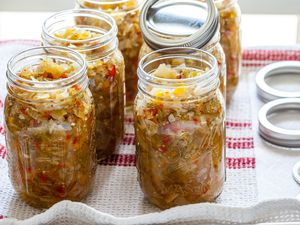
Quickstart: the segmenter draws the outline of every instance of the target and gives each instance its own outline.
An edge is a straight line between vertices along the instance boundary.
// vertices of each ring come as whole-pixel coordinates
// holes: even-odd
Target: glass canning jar
[[[25,51],[12,58],[8,63],[7,72],[7,84],[8,94],[6,98],[4,111],[6,135],[7,155],[10,179],[16,191],[25,202],[37,208],[46,208],[62,200],[67,200],[79,201],[85,198],[91,189],[96,169],[95,129],[95,113],[93,100],[88,86],[87,69],[86,64],[82,56],[75,52],[67,49],[58,47],[52,48],[39,47]]]
[[[178,22],[176,32],[168,28],[174,26],[174,22],[169,20],[165,21],[160,21],[162,16],[157,18],[154,16],[150,18],[149,13],[152,9],[152,7],[158,8],[160,1],[164,3],[162,10],[166,11],[169,7],[168,15],[175,13],[174,17],[181,19],[181,15],[175,10],[173,1],[150,0],[145,3],[141,10],[141,28],[145,41],[141,48],[139,57],[140,59],[147,54],[153,51],[170,47],[190,46],[207,51],[213,55],[217,60],[219,68],[220,89],[225,99],[226,97],[226,63],[224,51],[220,43],[220,36],[218,15],[213,3],[212,4],[213,9],[207,9],[206,4],[202,4],[196,1],[192,5],[190,1],[186,2],[185,0],[179,1],[176,4],[182,7],[190,6],[190,11],[202,9],[206,12],[202,14],[208,13],[209,18],[205,18],[205,21],[208,21],[206,25],[194,28],[193,32],[185,33],[187,28],[185,27],[190,27],[190,24],[197,24],[202,22],[198,16],[196,21],[194,21],[194,17],[189,18],[184,16],[181,21],[192,20],[188,23],[182,23]],[[164,23],[164,28],[159,24]],[[152,24],[154,20],[155,20],[157,24]],[[195,36],[195,32],[199,32]]]
[[[142,190],[150,202],[163,209],[181,205],[215,200],[221,193],[225,178],[224,128],[225,108],[225,102],[219,89],[218,68],[216,59],[210,54],[200,50],[189,48],[170,48],[150,53],[141,59],[138,70],[139,82],[139,91],[135,101],[134,110],[134,122],[136,137],[136,147],[138,178]]]
[[[89,87],[92,93],[95,102],[96,114],[96,134],[97,158],[99,162],[115,152],[123,138],[124,128],[124,97],[125,93],[124,68],[124,61],[121,53],[118,48],[117,33],[117,28],[114,20],[111,16],[99,11],[84,9],[75,9],[60,12],[52,16],[44,22],[42,37],[44,46],[65,46],[77,51],[84,55],[87,61],[88,67]],[[81,25],[89,20],[97,21],[97,25]]]
[[[110,14],[116,21],[118,27],[118,31],[119,47],[123,55],[125,60],[126,80],[126,106],[132,106],[135,97],[137,92],[137,77],[136,70],[137,72],[138,59],[139,51],[143,41],[139,25],[139,21],[140,7],[143,1],[141,0],[77,0],[77,6],[81,8],[87,8],[101,10],[105,12]]]
[[[219,12],[220,17],[221,33],[221,44],[224,50],[226,56],[227,70],[227,87],[229,99],[231,95],[232,95],[238,84],[240,71],[241,71],[242,54],[241,39],[241,11],[239,6],[237,0],[215,0],[215,3]]]

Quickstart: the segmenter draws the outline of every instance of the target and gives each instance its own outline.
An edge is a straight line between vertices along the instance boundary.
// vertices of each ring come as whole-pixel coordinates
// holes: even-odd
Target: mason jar
[[[26,203],[38,208],[47,208],[62,200],[80,201],[85,198],[90,191],[94,179],[96,167],[95,130],[95,120],[94,105],[91,93],[88,87],[87,68],[84,59],[77,53],[69,49],[57,47],[40,47],[27,50],[15,56],[8,62],[7,71],[7,86],[8,94],[6,98],[4,111],[6,136],[7,156],[10,179],[15,190]]]
[[[132,106],[135,97],[137,92],[137,77],[136,70],[137,72],[138,59],[139,51],[143,41],[139,25],[139,19],[140,7],[142,3],[142,0],[96,0],[77,0],[77,6],[80,8],[86,8],[100,10],[105,12],[111,15],[116,21],[118,27],[118,31],[119,47],[123,55],[125,60],[126,80],[126,106]]]
[[[141,59],[138,70],[139,82],[139,91],[135,101],[134,110],[134,123],[136,138],[136,147],[138,178],[141,187],[147,199],[155,205],[163,209],[181,205],[203,202],[213,202],[221,193],[225,178],[224,128],[225,108],[225,102],[219,89],[218,68],[216,59],[210,54],[201,50],[190,48],[169,48],[148,54]]]
[[[215,0],[215,3],[218,9],[220,17],[221,31],[221,44],[224,50],[226,56],[227,70],[227,87],[229,99],[232,95],[237,87],[241,70],[242,55],[241,38],[241,11],[239,6],[237,0]]]
[[[89,87],[92,93],[95,102],[96,116],[96,138],[97,156],[98,162],[106,158],[115,152],[122,140],[124,131],[124,97],[125,93],[124,66],[124,61],[121,53],[118,48],[117,31],[116,23],[112,17],[102,12],[93,10],[81,9],[76,9],[59,12],[53,15],[44,22],[42,37],[44,46],[65,46],[77,51],[85,56],[88,66]],[[85,21],[90,20],[97,21],[97,25],[78,25]]]
[[[179,0],[175,3],[171,0],[148,0],[143,6],[141,10],[141,19],[140,24],[143,36],[145,41],[141,48],[139,57],[140,59],[147,54],[153,51],[170,47],[190,46],[207,51],[213,55],[217,60],[219,68],[220,89],[225,99],[226,99],[226,64],[224,51],[220,43],[219,18],[213,2],[208,1],[208,4],[204,2]],[[178,8],[187,8],[191,15],[185,15],[185,11],[182,11],[183,14],[179,13]],[[168,19],[169,17],[178,18],[173,20]],[[204,17],[198,15],[200,12]],[[155,14],[152,13],[155,7]],[[205,17],[207,13],[208,18]]]

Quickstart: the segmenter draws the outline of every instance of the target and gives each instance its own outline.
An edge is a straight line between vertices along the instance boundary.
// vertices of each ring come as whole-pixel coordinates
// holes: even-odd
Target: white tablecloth
[[[247,76],[242,78],[242,88],[246,88],[250,90],[242,91],[240,87],[234,98],[238,101],[237,108],[231,107],[228,115],[231,121],[235,121],[230,126],[252,126],[252,130],[250,129],[244,134],[254,136],[254,144],[256,157],[253,159],[253,151],[252,142],[242,142],[234,143],[242,146],[232,148],[230,157],[252,157],[253,162],[238,162],[239,164],[231,164],[235,167],[238,167],[246,170],[252,167],[256,169],[257,185],[258,189],[250,188],[251,193],[244,193],[247,197],[243,198],[243,192],[248,188],[236,189],[232,186],[225,188],[225,198],[221,199],[224,205],[203,205],[184,207],[178,211],[174,210],[164,212],[155,219],[156,215],[142,216],[140,220],[144,221],[148,218],[153,222],[170,221],[179,214],[183,217],[189,218],[186,221],[191,221],[210,220],[212,224],[216,224],[216,218],[222,217],[226,218],[230,222],[234,221],[238,222],[253,221],[286,221],[300,221],[300,206],[297,202],[289,200],[285,201],[276,201],[280,198],[294,198],[298,195],[299,187],[297,183],[293,180],[291,171],[295,163],[300,160],[300,152],[292,152],[284,151],[266,144],[262,141],[257,132],[257,112],[263,103],[257,98],[254,80],[256,71],[262,66],[275,61],[289,59],[300,60],[300,51],[290,50],[281,51],[273,49],[267,51],[260,49],[245,51],[243,70]],[[90,215],[90,219],[99,217],[105,220],[112,217],[95,211],[81,204],[60,203],[60,207],[56,206],[42,217],[37,217],[39,220],[47,218],[53,222],[56,219],[70,221],[78,220],[78,218]],[[275,201],[254,207],[245,208],[244,211],[237,207],[232,209],[234,201],[236,201],[237,206],[249,207],[249,203],[257,203],[275,198]],[[243,176],[250,176],[255,177],[255,174],[247,172],[241,174],[240,180],[253,186],[253,181]],[[244,136],[239,136],[239,130],[229,129],[231,136],[238,140],[243,140]],[[28,218],[16,209],[11,208],[11,215],[19,215],[18,218]],[[245,122],[241,124],[237,121],[245,121],[248,117],[249,112],[246,111],[251,108],[252,120],[250,115],[249,124]],[[243,93],[249,93],[250,97],[245,98],[245,102],[239,102],[246,96],[237,96]],[[63,217],[71,212],[75,214],[70,220]],[[0,84],[1,89],[5,88],[5,84],[2,76]],[[265,212],[260,216],[255,212],[261,209]],[[36,218],[27,221],[27,224],[31,224]],[[133,220],[129,218],[127,224],[137,224],[129,222]],[[235,196],[240,198],[240,200],[231,199]],[[253,193],[258,194],[257,198],[253,197]],[[248,200],[246,204],[242,204],[244,200]],[[278,218],[274,215],[282,213]],[[111,223],[117,224],[118,219]],[[164,217],[170,214],[174,217]],[[80,220],[75,224],[81,224]],[[205,213],[208,213],[205,218]]]

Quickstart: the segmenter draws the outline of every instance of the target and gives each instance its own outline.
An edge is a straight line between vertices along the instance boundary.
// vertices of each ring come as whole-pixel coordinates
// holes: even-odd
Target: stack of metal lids
[[[256,79],[257,88],[259,97],[265,102],[269,102],[263,106],[258,115],[259,121],[259,131],[261,136],[268,141],[274,144],[281,146],[293,148],[300,148],[300,62],[294,61],[287,61],[271,64],[260,70],[257,74]]]
[[[259,132],[262,137],[269,142],[278,146],[286,147],[290,150],[300,150],[300,62],[296,61],[285,61],[283,62],[273,63],[263,68],[257,73],[256,80],[257,88],[259,97],[265,102],[267,102],[261,109],[258,116],[259,122]],[[300,185],[300,162],[293,167],[293,177]]]

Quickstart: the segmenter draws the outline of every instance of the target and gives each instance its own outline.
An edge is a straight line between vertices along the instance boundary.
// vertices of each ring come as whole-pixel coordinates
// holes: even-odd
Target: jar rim
[[[115,21],[112,16],[106,13],[102,12],[98,10],[90,9],[70,9],[68,10],[64,10],[56,13],[46,19],[43,24],[42,29],[42,39],[48,42],[49,42],[48,39],[56,40],[63,43],[67,42],[71,44],[75,43],[78,44],[82,44],[96,41],[99,43],[99,47],[100,47],[105,43],[107,43],[111,41],[111,37],[112,38],[118,39],[117,38],[118,29]],[[56,20],[66,17],[73,14],[87,17],[88,16],[94,19],[96,19],[107,22],[111,27],[109,30],[102,35],[98,37],[90,38],[82,40],[71,40],[63,38],[59,38],[49,31],[49,27],[53,25],[54,24]],[[93,30],[104,31],[98,27],[97,27],[93,26]],[[94,48],[98,46],[96,45],[95,45],[89,48]],[[89,49],[88,45],[85,50],[89,50]]]
[[[204,3],[194,0],[187,1],[185,0],[178,0],[175,2],[172,0],[167,1],[163,0],[148,0],[143,6],[141,10],[140,17],[140,25],[143,37],[148,46],[153,49],[159,49],[173,47],[191,47],[200,49],[208,44],[214,37],[219,31],[220,24],[219,19],[218,13],[213,0],[205,0],[207,7],[207,18],[205,22],[195,33],[188,35],[184,36],[178,40],[173,40],[175,39],[171,37],[178,37],[171,34],[166,34],[165,32],[161,35],[159,31],[154,30],[149,26],[148,22],[148,18],[150,10],[158,3],[164,3],[164,6],[168,4],[171,6],[178,4],[186,4],[195,6],[199,7]],[[154,7],[152,11],[157,11],[158,7]]]
[[[80,7],[88,8],[83,5],[82,6],[82,2],[84,3],[85,2],[97,5],[97,6],[101,6],[109,4],[109,5],[124,4],[130,1],[131,0],[76,0]],[[141,6],[143,0],[136,0],[137,2],[137,7],[133,7],[133,8],[118,10],[120,11],[124,11],[128,12],[133,11],[140,7],[140,4]],[[104,10],[102,11],[106,12],[109,10]]]
[[[7,73],[6,73],[8,85],[13,84],[21,88],[26,90],[37,91],[48,91],[55,90],[59,89],[63,87],[68,87],[80,83],[85,86],[87,85],[88,79],[86,75],[87,69],[87,64],[85,60],[81,54],[69,48],[63,47],[53,46],[55,47],[37,47],[28,49],[21,52],[14,56],[8,61],[7,66]],[[71,76],[67,78],[58,80],[50,81],[38,81],[25,79],[19,76],[13,69],[14,65],[20,61],[25,59],[27,60],[31,58],[37,58],[35,57],[44,53],[48,54],[52,52],[53,56],[56,53],[62,54],[69,54],[77,61],[80,68],[76,73]],[[52,87],[48,87],[51,83]],[[45,85],[44,87],[41,85]],[[26,55],[29,54],[29,56]]]
[[[174,47],[170,48],[167,48],[154,51],[146,55],[140,60],[138,68],[138,76],[140,80],[146,81],[150,83],[157,84],[162,81],[166,83],[163,85],[171,86],[179,83],[187,85],[192,85],[196,82],[203,82],[208,84],[210,81],[218,78],[217,72],[218,66],[216,58],[210,53],[206,51],[194,48],[186,47]],[[162,59],[173,58],[178,58],[178,56],[188,59],[199,61],[203,61],[202,56],[207,56],[211,61],[210,69],[200,76],[190,78],[176,79],[172,79],[155,77],[143,69],[150,64],[158,61]],[[148,62],[146,62],[148,58],[150,58],[155,55],[154,59],[153,59]],[[161,54],[162,56],[157,57],[156,53],[157,54]],[[190,53],[196,53],[199,55],[193,55]],[[153,78],[157,81],[149,81]],[[208,61],[207,64],[208,66]]]

